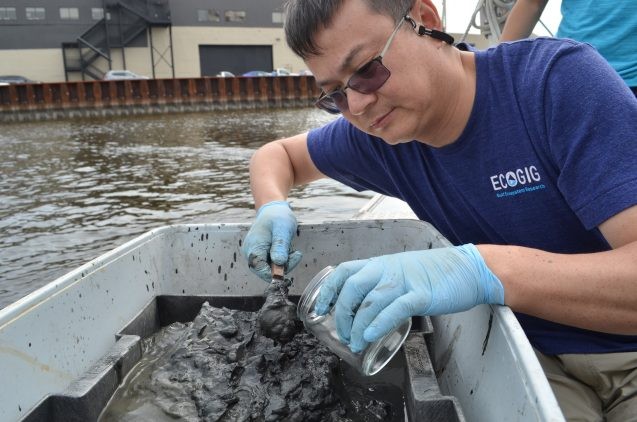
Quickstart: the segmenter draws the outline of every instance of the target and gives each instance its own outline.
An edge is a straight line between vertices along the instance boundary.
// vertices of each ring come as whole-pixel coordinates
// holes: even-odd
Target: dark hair
[[[321,53],[314,39],[317,32],[323,28],[329,27],[333,18],[345,0],[287,0],[284,6],[285,16],[284,28],[288,45],[294,52],[304,60],[310,56],[317,55]],[[413,0],[364,0],[371,11],[391,16],[396,23],[413,4]]]

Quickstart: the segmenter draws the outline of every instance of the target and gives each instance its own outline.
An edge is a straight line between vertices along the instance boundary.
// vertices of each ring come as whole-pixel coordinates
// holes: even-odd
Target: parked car
[[[291,76],[295,74],[291,73],[288,69],[284,68],[278,68],[274,70],[273,70],[271,74],[273,76]]]
[[[257,77],[272,76],[270,72],[263,71],[259,70],[254,70],[242,74],[242,76],[247,77]]]
[[[128,70],[109,70],[104,76],[103,80],[130,80],[149,79],[147,76],[140,75]]]
[[[309,76],[313,76],[313,73],[308,69],[303,69],[299,71],[299,75]]]
[[[218,77],[235,77],[235,76],[232,72],[226,71],[222,71],[218,73],[215,75]]]
[[[35,83],[39,83],[37,81],[31,80],[23,76],[15,75],[3,75],[5,76],[0,76],[0,84],[4,85],[15,84]]]

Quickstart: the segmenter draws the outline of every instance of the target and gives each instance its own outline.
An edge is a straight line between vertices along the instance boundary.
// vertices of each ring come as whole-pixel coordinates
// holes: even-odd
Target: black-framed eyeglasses
[[[348,111],[348,101],[345,91],[348,87],[362,94],[371,94],[381,88],[392,74],[387,67],[382,63],[382,59],[387,52],[397,32],[405,21],[409,22],[414,30],[418,27],[417,32],[419,36],[428,35],[446,42],[453,45],[454,39],[450,35],[443,32],[427,28],[421,25],[420,26],[408,15],[404,15],[397,24],[379,55],[365,64],[351,75],[344,88],[335,90],[329,93],[323,92],[315,103],[317,107],[332,114],[337,114]]]

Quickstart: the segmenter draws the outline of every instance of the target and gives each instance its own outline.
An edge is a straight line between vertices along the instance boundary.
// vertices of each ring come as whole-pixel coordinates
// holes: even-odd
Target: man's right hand
[[[291,251],[291,243],[297,228],[297,221],[287,201],[273,201],[260,206],[256,218],[243,242],[241,250],[248,263],[249,268],[259,277],[268,283],[272,280],[271,263],[284,267],[286,274],[290,271],[300,262],[303,254],[299,251]]]

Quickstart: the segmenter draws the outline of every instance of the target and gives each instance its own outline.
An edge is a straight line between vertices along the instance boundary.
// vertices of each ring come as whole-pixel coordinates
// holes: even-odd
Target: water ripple
[[[253,151],[268,141],[305,131],[333,118],[317,110],[296,110],[249,111],[151,116],[4,125],[0,137],[0,308],[12,302],[84,263],[148,230],[165,224],[217,222],[244,222],[253,219],[253,205],[248,185],[248,164]],[[301,221],[319,221],[332,218],[345,219],[367,201],[370,195],[357,193],[332,181],[320,181],[293,191],[293,205]]]

